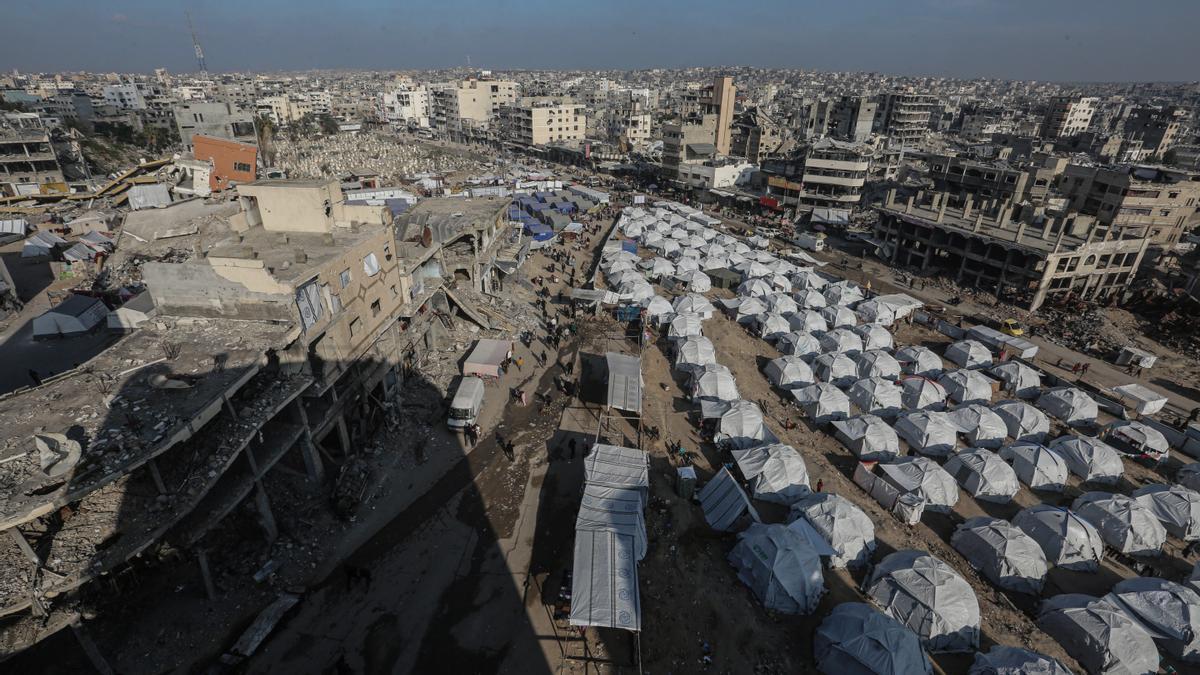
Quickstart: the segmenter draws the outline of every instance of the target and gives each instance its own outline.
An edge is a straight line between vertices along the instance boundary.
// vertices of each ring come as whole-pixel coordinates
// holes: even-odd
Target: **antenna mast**
[[[185,15],[193,43],[198,66],[200,73],[203,78],[207,78],[208,74],[204,54],[193,26],[190,16],[190,11],[185,11]]]

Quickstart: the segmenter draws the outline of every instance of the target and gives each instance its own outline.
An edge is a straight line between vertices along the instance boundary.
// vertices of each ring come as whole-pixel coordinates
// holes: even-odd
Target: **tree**
[[[319,119],[319,123],[322,133],[329,135],[336,134],[339,130],[339,124],[337,120],[330,115],[326,114],[321,116]]]

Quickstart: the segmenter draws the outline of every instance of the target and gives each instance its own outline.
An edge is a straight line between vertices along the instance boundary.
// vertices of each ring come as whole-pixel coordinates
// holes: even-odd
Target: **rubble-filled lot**
[[[366,132],[357,134],[346,133],[294,140],[282,137],[275,140],[276,154],[274,163],[292,178],[325,178],[364,172],[380,175],[385,184],[390,185],[402,180],[409,180],[420,174],[441,175],[482,170],[486,162],[485,158],[443,148],[427,143],[382,132]]]

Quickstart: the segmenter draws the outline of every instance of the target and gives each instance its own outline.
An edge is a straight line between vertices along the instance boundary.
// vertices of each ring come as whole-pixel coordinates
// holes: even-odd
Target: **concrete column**
[[[938,208],[938,212],[936,222],[940,223],[943,222],[947,206],[947,199],[944,198],[940,200]]]
[[[1021,221],[1018,225],[1015,237],[1015,241],[1019,243],[1020,240],[1026,230],[1027,224]]]
[[[906,203],[905,212],[907,214],[911,214],[913,209],[914,201],[914,196],[909,196]]]
[[[983,213],[978,213],[977,215],[972,229],[974,232],[978,232],[982,229]]]
[[[24,556],[36,565],[41,566],[41,560],[28,542],[18,528],[14,526],[6,530]]]
[[[147,462],[147,466],[152,477],[154,483],[160,494],[166,494],[168,491],[157,464],[156,459],[152,458]]]
[[[310,432],[306,429],[300,440],[299,444],[300,452],[306,468],[309,478],[316,482],[323,482],[324,478],[324,474],[323,463],[314,443]]]
[[[887,194],[886,205],[888,207],[893,207],[895,204],[896,190],[897,189],[893,188],[888,190]]]
[[[966,248],[963,249],[962,261],[959,269],[956,275],[956,283],[960,283],[966,270],[966,268],[968,263],[967,252]]]
[[[273,542],[278,536],[278,530],[277,525],[270,507],[269,500],[261,482],[256,482],[256,486],[254,490],[254,497],[256,508],[258,509],[262,524],[266,532],[268,541]]]
[[[336,420],[336,426],[340,441],[344,450],[345,454],[350,454],[351,442],[344,416],[343,414],[339,413]]]
[[[211,601],[217,599],[217,595],[210,568],[207,556],[207,552],[203,549],[197,549],[197,560],[205,590],[207,598]]]

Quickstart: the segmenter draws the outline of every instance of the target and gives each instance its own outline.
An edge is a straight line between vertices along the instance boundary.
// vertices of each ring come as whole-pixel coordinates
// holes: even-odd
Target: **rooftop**
[[[358,245],[388,231],[383,225],[357,225],[353,227],[335,227],[331,233],[280,232],[266,230],[261,226],[253,227],[214,243],[207,253],[210,262],[215,258],[236,259],[261,262],[274,278],[284,282],[295,282],[302,281],[316,270],[320,270]]]

